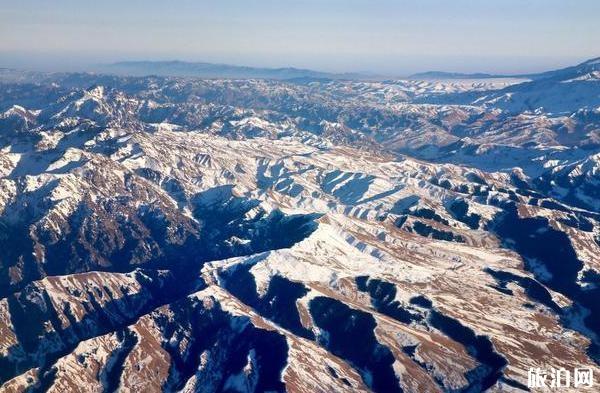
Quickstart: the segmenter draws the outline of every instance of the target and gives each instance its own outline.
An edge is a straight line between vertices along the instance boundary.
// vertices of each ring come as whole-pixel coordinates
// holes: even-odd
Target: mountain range
[[[263,70],[177,63],[136,63],[108,73],[25,73],[4,69],[0,74],[0,391],[195,392],[513,392],[528,391],[529,371],[537,367],[589,368],[600,376],[600,91],[600,62],[596,59],[566,69],[516,78],[425,80],[356,80],[292,69]]]
[[[190,77],[209,78],[248,79],[252,78],[261,79],[274,79],[279,80],[303,78],[314,79],[365,79],[371,76],[355,73],[331,73],[290,67],[282,68],[271,68],[242,66],[201,62],[167,61],[124,61],[105,65],[96,66],[95,71],[122,75],[137,76],[146,76],[150,75],[163,76]]]
[[[107,64],[95,65],[91,70],[96,72],[129,76],[152,76],[191,77],[217,79],[221,78],[230,79],[264,79],[285,80],[289,79],[324,80],[382,80],[397,77],[397,75],[387,76],[383,74],[367,73],[337,73],[290,67],[278,68],[255,67],[203,62],[191,62],[172,60],[174,61],[124,61]],[[594,58],[577,65],[561,69],[538,73],[518,74],[466,73],[439,71],[430,71],[412,74],[406,78],[412,80],[439,80],[502,79],[509,78],[534,80],[560,77],[580,72],[585,73],[585,70],[594,70],[600,58]]]

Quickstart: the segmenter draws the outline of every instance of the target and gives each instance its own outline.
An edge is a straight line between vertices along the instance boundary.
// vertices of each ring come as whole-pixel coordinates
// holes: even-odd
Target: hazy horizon
[[[267,67],[292,67],[334,72],[364,72],[398,76],[427,71],[478,72],[511,74],[543,71],[575,64],[600,55],[600,26],[595,18],[600,12],[600,1],[582,0],[576,6],[560,0],[515,0],[480,2],[465,0],[449,2],[439,0],[403,1],[331,0],[323,3],[315,0],[283,1],[268,0],[252,4],[238,0],[217,3],[180,0],[168,3],[136,0],[125,3],[110,0],[97,4],[84,4],[71,0],[57,0],[50,6],[38,0],[27,0],[4,5],[0,18],[0,67],[55,71],[85,70],[96,64],[138,60],[173,60]]]
[[[386,76],[408,76],[412,74],[433,71],[464,73],[519,74],[541,72],[574,65],[598,56],[553,58],[542,58],[530,57],[524,66],[522,58],[500,57],[496,58],[450,57],[444,59],[408,57],[396,61],[401,64],[396,69],[380,69],[373,67],[353,67],[349,68],[321,66],[308,62],[299,61],[286,63],[271,62],[266,58],[262,59],[240,59],[208,56],[204,57],[136,56],[102,56],[87,57],[69,53],[54,55],[34,53],[0,53],[0,68],[9,68],[34,71],[63,72],[94,71],[99,65],[107,65],[112,63],[141,61],[158,62],[165,61],[200,62],[262,68],[296,68],[335,73],[361,73]],[[495,62],[496,67],[485,67],[486,62]],[[481,67],[470,65],[482,63]],[[469,66],[461,66],[468,62]]]

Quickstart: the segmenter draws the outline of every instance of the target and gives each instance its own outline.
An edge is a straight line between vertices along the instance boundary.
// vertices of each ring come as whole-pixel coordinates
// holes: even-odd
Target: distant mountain
[[[458,73],[454,72],[434,71],[429,71],[427,72],[417,73],[409,76],[407,79],[414,80],[438,80],[461,79],[481,79],[500,78],[504,78],[508,76],[502,75],[483,73]]]
[[[521,75],[520,76],[535,80],[548,79],[557,79],[564,80],[576,78],[594,72],[600,71],[600,56],[581,63],[577,65],[564,68],[535,74]]]
[[[132,76],[149,76],[147,75],[190,77],[215,78],[238,79],[275,79],[279,80],[294,79],[316,79],[320,80],[327,79],[366,79],[366,75],[351,73],[338,74],[290,67],[280,68],[264,68],[200,62],[168,61],[125,61],[101,66],[97,71]]]
[[[406,79],[413,80],[440,80],[463,79],[479,79],[502,78],[522,78],[535,80],[548,79],[569,79],[592,72],[600,70],[600,56],[586,61],[577,65],[555,70],[547,71],[539,73],[521,74],[492,74],[479,72],[477,73],[465,73],[438,71],[430,71],[412,74]]]
[[[516,114],[526,112],[532,112],[547,113],[555,115],[571,115],[583,109],[580,115],[584,115],[590,111],[596,112],[600,106],[600,58],[595,58],[571,67],[535,74],[511,75],[508,80],[522,80],[524,83],[513,83],[503,88],[490,91],[459,91],[449,94],[442,95],[436,94],[420,99],[419,103],[440,104],[474,105],[500,109],[507,113]]]

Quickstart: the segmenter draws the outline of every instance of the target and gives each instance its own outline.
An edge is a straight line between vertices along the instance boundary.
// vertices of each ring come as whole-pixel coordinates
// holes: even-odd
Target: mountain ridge
[[[251,392],[430,392],[527,391],[529,370],[544,364],[589,368],[600,374],[600,194],[600,107],[596,108],[599,81],[592,77],[576,74],[518,84],[511,80],[391,81],[328,80],[304,83],[287,80],[119,76],[88,73],[27,75],[0,84],[0,392],[46,391]]]
[[[367,79],[373,77],[365,74],[355,73],[333,73],[293,67],[281,67],[277,68],[244,66],[218,63],[198,62],[189,62],[177,60],[169,61],[123,61],[100,66],[97,71],[109,72],[119,74],[127,74],[137,76],[180,76],[210,78],[222,78],[245,79],[249,78],[266,79],[277,79],[281,80],[301,78],[324,79]]]
[[[427,80],[431,79],[435,80],[452,79],[483,79],[506,78],[530,79],[534,80],[551,78],[576,73],[581,73],[587,71],[600,69],[600,57],[596,57],[584,61],[576,65],[564,67],[556,70],[545,71],[534,73],[518,73],[512,74],[498,73],[500,74],[482,72],[468,73],[441,71],[431,71],[421,72],[410,75],[407,79],[411,79],[418,80],[423,79]]]

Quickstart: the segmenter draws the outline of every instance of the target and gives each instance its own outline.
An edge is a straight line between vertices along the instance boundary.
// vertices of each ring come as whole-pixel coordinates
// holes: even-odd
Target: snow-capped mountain
[[[553,114],[570,114],[581,109],[597,109],[600,105],[600,58],[596,58],[568,68],[531,75],[515,76],[530,79],[529,82],[514,85],[491,94],[483,93],[474,93],[469,92],[451,97],[443,97],[457,103],[472,103],[489,107],[500,108],[509,113],[520,113],[528,111],[535,112],[543,112]]]
[[[600,105],[593,62],[541,78],[434,81],[313,81],[239,80],[73,74],[39,74],[1,83],[0,98],[0,390],[8,392],[36,391],[335,392],[358,391],[392,392],[525,391],[530,367],[589,367],[600,374],[600,258],[600,165]],[[524,95],[558,103],[564,111],[557,111]]]

